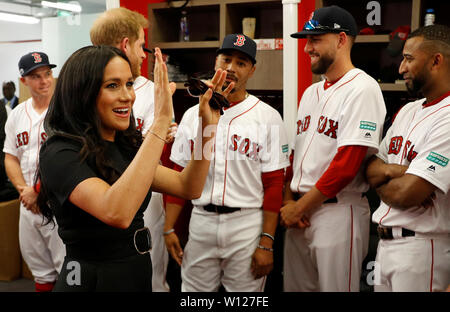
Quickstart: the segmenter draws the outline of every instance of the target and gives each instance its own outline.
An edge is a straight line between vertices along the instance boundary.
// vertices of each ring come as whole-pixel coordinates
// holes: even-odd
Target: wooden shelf
[[[158,47],[162,49],[180,49],[213,48],[219,48],[220,46],[220,42],[218,41],[191,41],[187,42],[157,42],[151,43],[151,47],[154,48],[154,47]]]
[[[356,38],[355,43],[388,43],[390,40],[389,35],[358,35]]]
[[[191,0],[184,9],[187,13],[189,27],[190,41],[186,42],[178,41],[181,11],[177,8],[184,4],[184,1],[174,1],[169,8],[168,2],[152,3],[148,5],[150,28],[150,48],[159,47],[168,55],[172,65],[177,66],[181,72],[190,75],[194,73],[207,71],[213,69],[216,55],[216,49],[220,48],[221,43],[227,34],[242,32],[242,21],[244,17],[252,16],[256,18],[255,37],[259,39],[281,38],[283,26],[282,0]],[[247,90],[283,90],[283,55],[282,50],[259,50],[256,57],[257,63],[257,69],[255,75],[248,81]],[[184,83],[177,83],[177,89],[185,89]],[[149,73],[152,73],[152,65],[149,61]]]
[[[407,91],[406,85],[403,83],[379,83],[380,87],[382,91]]]

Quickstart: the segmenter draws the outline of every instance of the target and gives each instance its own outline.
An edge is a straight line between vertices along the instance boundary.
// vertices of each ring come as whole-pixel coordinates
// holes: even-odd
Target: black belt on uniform
[[[334,198],[330,198],[323,202],[324,204],[337,203],[338,201],[336,197],[332,197]],[[295,200],[297,201],[301,197],[299,193],[293,193],[294,199]]]
[[[377,232],[380,239],[394,239],[393,233],[391,227],[387,227],[379,226],[377,228]],[[415,236],[415,232],[404,228],[402,228],[402,237]]]
[[[223,214],[235,212],[241,210],[241,208],[237,208],[222,206],[217,206],[212,204],[208,204],[208,205],[203,207],[203,209],[209,212],[214,212],[219,214]]]

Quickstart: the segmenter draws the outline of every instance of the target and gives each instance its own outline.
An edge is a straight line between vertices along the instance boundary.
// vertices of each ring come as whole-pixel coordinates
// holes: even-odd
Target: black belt
[[[102,241],[82,241],[72,244],[66,244],[66,255],[70,258],[77,258],[88,261],[97,261],[118,259],[131,256],[138,254],[144,254],[149,253],[152,247],[151,244],[151,236],[148,227],[144,227],[136,230],[133,234],[123,237],[110,241],[106,240]]]
[[[217,206],[212,204],[208,204],[208,205],[203,207],[203,209],[209,212],[214,212],[219,214],[223,214],[235,212],[241,210],[241,208],[237,208],[222,206]]]
[[[337,203],[338,201],[336,197],[332,197],[334,198],[330,198],[323,202],[324,204]],[[294,200],[298,201],[296,200],[300,199],[301,195],[298,193],[293,193],[294,199]]]
[[[380,239],[394,239],[393,233],[391,227],[386,227],[378,226],[377,229],[378,235]],[[415,232],[404,228],[402,228],[402,237],[415,236]]]

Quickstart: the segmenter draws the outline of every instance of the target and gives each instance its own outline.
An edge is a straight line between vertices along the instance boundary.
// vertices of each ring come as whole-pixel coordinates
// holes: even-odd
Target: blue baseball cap
[[[254,65],[256,62],[256,55],[257,47],[256,42],[247,36],[243,34],[230,34],[225,37],[222,44],[221,48],[216,51],[217,55],[224,52],[228,50],[234,50],[239,51],[243,53],[250,58],[250,59]]]
[[[348,11],[338,6],[334,5],[332,6],[319,8],[313,12],[312,17],[304,25],[302,31],[291,34],[291,37],[296,38],[304,38],[308,35],[317,35],[329,33],[337,33],[344,32],[348,35],[354,36],[356,37],[358,33],[358,28],[354,18]]]
[[[44,66],[48,66],[51,68],[53,68],[57,66],[49,63],[49,61],[48,57],[45,53],[41,52],[31,52],[27,54],[23,56],[22,56],[18,64],[19,68],[20,75],[23,77],[30,73],[32,71],[40,67]]]

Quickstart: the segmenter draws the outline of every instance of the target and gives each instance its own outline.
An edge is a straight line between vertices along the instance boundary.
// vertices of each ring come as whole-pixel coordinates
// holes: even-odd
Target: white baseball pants
[[[450,284],[450,237],[437,237],[433,238],[421,236],[419,233],[414,237],[406,237],[387,240],[380,239],[377,251],[374,279],[375,284],[373,289],[377,292],[418,292],[445,291]]]
[[[182,262],[182,292],[217,292],[221,283],[227,292],[263,292],[266,278],[254,279],[250,269],[252,256],[259,241],[262,228],[262,209],[249,208],[226,214],[220,214],[205,211],[200,207],[194,207],[190,221],[189,230],[189,238],[184,250],[184,254]]]
[[[51,223],[44,226],[42,225],[43,219],[42,214],[35,214],[28,210],[21,204],[20,208],[19,229],[19,240],[21,253],[23,258],[27,264],[33,276],[36,283],[41,284],[50,283],[56,281],[61,270],[65,255],[65,246],[58,234],[58,226]]]
[[[366,198],[362,198],[358,195],[332,204],[324,204],[316,210],[309,219],[311,226],[303,229],[292,228],[286,229],[284,252],[284,291],[291,292],[337,292],[360,291],[360,279],[362,268],[362,263],[368,251],[370,212],[368,203]]]

